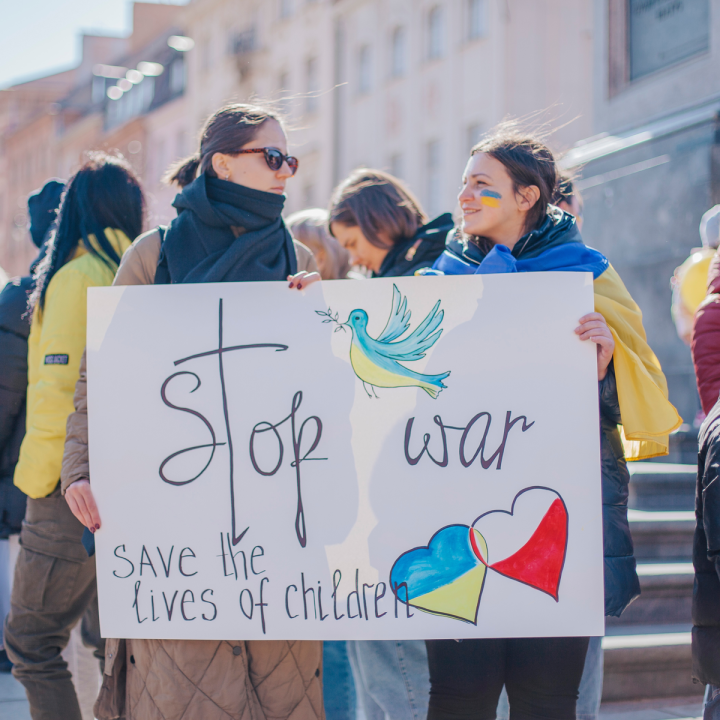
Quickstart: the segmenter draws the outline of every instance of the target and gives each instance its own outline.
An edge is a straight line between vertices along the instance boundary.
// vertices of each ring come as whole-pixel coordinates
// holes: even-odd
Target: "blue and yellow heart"
[[[487,569],[480,557],[487,557],[487,546],[483,537],[478,531],[465,525],[451,525],[443,528],[432,537],[427,547],[416,548],[405,553],[397,559],[390,573],[391,586],[399,600],[427,612],[475,623]]]
[[[510,511],[495,510],[481,515],[471,527],[459,524],[444,527],[433,535],[427,546],[415,548],[404,553],[395,561],[390,573],[391,587],[398,600],[426,612],[476,624],[478,611],[487,572],[491,570],[507,578],[523,584],[559,600],[559,587],[566,555],[568,534],[568,514],[564,501],[557,492],[548,488],[534,488],[523,489],[515,498]],[[492,516],[507,517],[508,521],[512,521],[517,500],[522,496],[532,496],[532,501],[548,503],[542,518],[534,529],[525,527],[532,535],[518,550],[509,556],[490,564],[486,539],[475,527],[485,518]]]

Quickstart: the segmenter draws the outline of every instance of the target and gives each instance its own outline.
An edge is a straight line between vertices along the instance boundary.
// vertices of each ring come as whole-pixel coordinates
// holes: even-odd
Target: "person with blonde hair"
[[[310,208],[292,214],[286,220],[286,225],[295,239],[310,249],[314,256],[321,276],[323,280],[338,279],[345,279],[350,269],[350,255],[328,231],[328,214],[326,210],[321,208]]]

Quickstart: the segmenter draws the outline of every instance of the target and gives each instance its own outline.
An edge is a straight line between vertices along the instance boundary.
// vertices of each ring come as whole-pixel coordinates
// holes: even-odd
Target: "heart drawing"
[[[559,588],[566,555],[568,535],[568,512],[564,501],[558,492],[549,488],[535,486],[523,489],[514,497],[510,510],[494,510],[481,514],[471,526],[459,524],[445,526],[433,535],[427,546],[412,549],[402,554],[395,562],[390,573],[391,588],[399,601],[426,612],[476,624],[480,601],[489,570],[545,593],[559,602]]]

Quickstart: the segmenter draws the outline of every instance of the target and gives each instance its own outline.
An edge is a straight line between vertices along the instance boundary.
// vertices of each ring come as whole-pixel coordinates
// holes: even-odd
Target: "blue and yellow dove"
[[[356,309],[351,312],[346,322],[338,325],[351,328],[353,337],[350,353],[351,364],[356,375],[366,385],[383,388],[420,387],[435,399],[446,386],[442,382],[450,375],[450,371],[435,375],[422,374],[409,369],[402,364],[422,359],[439,338],[443,331],[440,327],[444,315],[439,301],[415,330],[404,338],[398,340],[409,328],[411,313],[407,308],[407,300],[394,284],[392,306],[388,321],[382,333],[375,339],[367,333],[368,316],[364,309]]]

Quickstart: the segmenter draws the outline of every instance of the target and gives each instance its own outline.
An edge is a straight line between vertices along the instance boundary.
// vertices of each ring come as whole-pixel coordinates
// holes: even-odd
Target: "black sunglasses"
[[[282,166],[285,161],[294,177],[299,167],[299,162],[296,157],[285,155],[276,148],[267,148],[259,148],[239,150],[236,154],[254,154],[263,153],[267,164],[270,169],[277,172]]]

